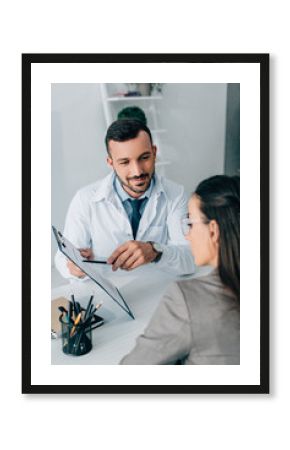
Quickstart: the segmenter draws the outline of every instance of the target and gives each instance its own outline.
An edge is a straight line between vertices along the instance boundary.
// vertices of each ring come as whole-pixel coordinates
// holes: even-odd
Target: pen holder
[[[61,323],[62,331],[62,349],[64,353],[76,356],[80,356],[85,354],[89,352],[92,348],[92,328],[91,323],[85,325],[81,323],[75,326],[72,322],[68,322],[66,317],[62,314],[59,319]]]

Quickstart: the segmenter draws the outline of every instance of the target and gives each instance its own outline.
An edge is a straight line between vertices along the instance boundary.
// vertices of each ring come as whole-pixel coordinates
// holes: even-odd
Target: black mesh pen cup
[[[64,353],[69,355],[80,356],[85,354],[89,352],[92,348],[92,332],[91,323],[84,324],[80,323],[78,325],[74,325],[71,321],[68,320],[66,315],[62,314],[59,319],[61,323],[62,331],[62,349]]]

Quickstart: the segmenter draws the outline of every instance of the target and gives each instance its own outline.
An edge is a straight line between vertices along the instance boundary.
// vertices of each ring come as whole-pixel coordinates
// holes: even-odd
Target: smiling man
[[[188,245],[182,233],[181,220],[186,215],[187,201],[183,187],[155,174],[155,166],[157,149],[152,140],[151,132],[144,123],[133,119],[122,119],[112,123],[106,134],[107,162],[113,172],[105,178],[79,190],[72,201],[67,214],[64,232],[64,236],[80,249],[84,257],[90,259],[106,258],[113,271],[118,269],[133,270],[145,264],[152,263],[151,267],[158,268],[177,274],[188,274],[194,272],[194,262]],[[58,251],[55,258],[56,266],[62,275],[67,278],[72,277],[82,278],[86,275]]]

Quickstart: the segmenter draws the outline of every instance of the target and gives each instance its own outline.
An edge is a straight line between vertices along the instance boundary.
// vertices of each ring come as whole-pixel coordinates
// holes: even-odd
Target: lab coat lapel
[[[113,193],[113,188],[106,200],[110,204],[111,208],[114,208],[114,218],[115,222],[119,225],[119,227],[127,233],[131,233],[131,225],[127,214],[123,206],[121,201],[117,195]]]
[[[128,217],[120,199],[114,192],[113,183],[114,177],[114,173],[111,173],[103,180],[95,194],[94,199],[97,203],[99,201],[106,202],[112,210],[112,220],[125,231],[128,233],[131,229],[131,226]]]
[[[152,193],[151,197],[150,197],[146,206],[143,214],[140,221],[140,229],[147,228],[145,229],[149,228],[153,221],[156,216],[158,199],[160,194]]]
[[[156,175],[155,178],[155,185],[153,189],[140,221],[139,228],[140,232],[139,238],[141,238],[146,231],[152,224],[158,212],[158,203],[163,192],[163,187],[161,179]]]

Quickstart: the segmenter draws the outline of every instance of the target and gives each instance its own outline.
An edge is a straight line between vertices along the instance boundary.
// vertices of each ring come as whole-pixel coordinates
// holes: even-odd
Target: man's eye
[[[148,155],[144,156],[140,159],[144,160],[149,159],[150,156]]]
[[[128,163],[128,161],[124,161],[119,164],[121,165],[127,165]]]

